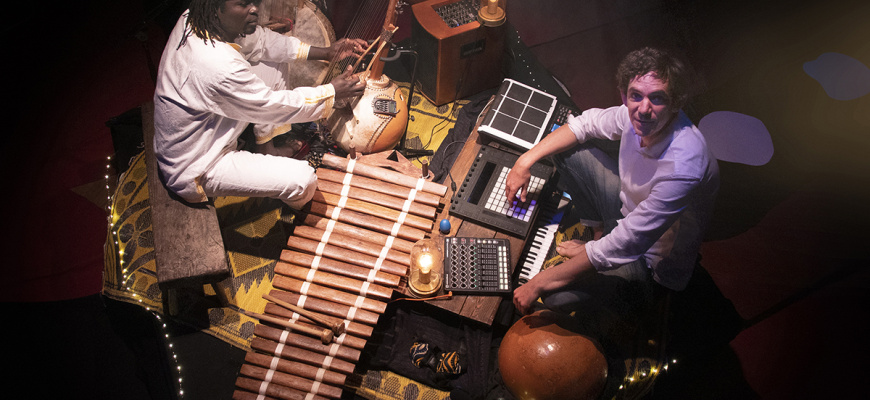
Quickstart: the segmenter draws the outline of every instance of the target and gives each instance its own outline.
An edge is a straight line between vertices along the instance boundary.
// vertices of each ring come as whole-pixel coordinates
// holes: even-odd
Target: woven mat
[[[244,310],[262,313],[267,302],[261,296],[271,290],[275,264],[289,234],[279,222],[281,204],[278,200],[259,198],[221,197],[214,200],[230,265],[232,276],[220,284],[229,292],[229,307],[208,309],[207,321],[185,320],[184,311],[176,319],[194,326],[209,325],[205,332],[247,352],[257,321],[243,314]],[[162,294],[157,284],[151,216],[144,152],[132,159],[129,169],[120,177],[112,202],[113,214],[108,228],[105,252],[104,295],[114,299],[140,305],[163,315]],[[435,107],[420,95],[415,95],[411,105],[411,114],[414,119],[409,128],[406,141],[406,148],[436,150],[455,122],[456,112],[465,102]],[[369,371],[361,380],[357,393],[370,399],[449,399],[449,393],[436,390],[388,371]],[[211,286],[204,286],[205,295],[214,295]],[[407,95],[407,85],[400,84]],[[410,160],[419,166],[421,160]]]

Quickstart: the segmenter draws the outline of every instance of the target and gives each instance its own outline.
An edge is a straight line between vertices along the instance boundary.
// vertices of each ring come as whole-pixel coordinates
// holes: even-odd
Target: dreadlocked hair
[[[215,39],[221,40],[220,34],[221,30],[217,15],[217,11],[225,6],[225,0],[191,0],[189,7],[189,13],[185,29],[185,33],[182,37],[179,47],[183,45],[191,33],[202,39],[205,42],[215,43]]]

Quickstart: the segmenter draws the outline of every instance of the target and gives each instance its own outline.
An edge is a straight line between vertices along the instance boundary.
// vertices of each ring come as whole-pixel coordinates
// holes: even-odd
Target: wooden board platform
[[[186,287],[201,287],[206,284],[213,284],[227,278],[230,272],[229,266],[214,205],[210,202],[206,203],[192,204],[186,202],[167,189],[160,178],[153,148],[154,127],[153,123],[154,103],[148,102],[142,106],[143,137],[145,146],[149,196],[151,208],[155,255],[156,271],[159,285],[164,294],[171,290]]]
[[[490,295],[483,296],[471,295],[454,295],[451,299],[443,300],[431,300],[426,302],[432,305],[487,325],[491,325],[502,300],[511,298],[509,294],[504,296]],[[512,273],[518,262],[525,243],[525,239],[511,236],[449,214],[449,206],[446,206],[436,217],[436,224],[430,236],[434,238],[441,238],[445,237],[438,231],[438,222],[445,218],[449,220],[451,225],[451,232],[445,236],[464,237],[493,238],[504,238],[510,240],[510,262]],[[480,149],[479,136],[477,129],[481,121],[479,118],[451,169],[451,175],[458,185],[468,172]],[[444,183],[449,189],[440,202],[449,205],[454,193],[448,178]],[[485,115],[485,111],[480,114]]]

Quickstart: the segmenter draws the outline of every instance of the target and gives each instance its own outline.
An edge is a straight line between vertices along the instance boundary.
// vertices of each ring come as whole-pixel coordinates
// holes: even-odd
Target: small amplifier
[[[481,25],[476,18],[480,4],[479,0],[426,0],[412,5],[411,43],[418,55],[416,63],[416,76],[422,93],[431,103],[438,106],[462,99],[488,89],[498,87],[504,76],[503,67],[505,61],[506,35],[505,26],[489,27]],[[414,67],[408,66],[409,71]]]

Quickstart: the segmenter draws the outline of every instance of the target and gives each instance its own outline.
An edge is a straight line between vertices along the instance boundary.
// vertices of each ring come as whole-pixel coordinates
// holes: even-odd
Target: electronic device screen
[[[561,102],[559,102],[551,120],[549,132],[553,131],[566,123],[568,118],[572,116],[580,114],[578,110]]]

